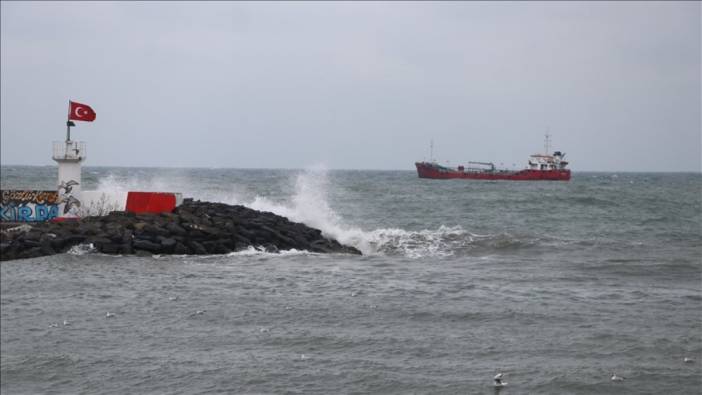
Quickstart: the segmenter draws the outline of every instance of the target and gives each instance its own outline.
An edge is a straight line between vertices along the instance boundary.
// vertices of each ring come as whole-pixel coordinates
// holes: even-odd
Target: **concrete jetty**
[[[333,239],[323,236],[321,231],[272,213],[259,211],[238,205],[197,201],[186,199],[171,212],[159,213],[135,213],[123,211],[114,211],[104,216],[88,217],[70,221],[29,223],[16,226],[5,224],[0,231],[0,260],[22,259],[62,253],[79,244],[92,244],[98,252],[109,254],[134,254],[141,255],[164,254],[223,254],[255,247],[259,247],[271,252],[294,249],[320,253],[335,253],[362,254],[356,248],[343,245]]]

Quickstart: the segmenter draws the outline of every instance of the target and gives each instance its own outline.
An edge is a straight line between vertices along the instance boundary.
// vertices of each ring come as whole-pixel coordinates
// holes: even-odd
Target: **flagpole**
[[[70,140],[70,99],[69,101],[67,117],[67,124],[66,122],[67,128],[67,135],[66,142],[69,142]]]

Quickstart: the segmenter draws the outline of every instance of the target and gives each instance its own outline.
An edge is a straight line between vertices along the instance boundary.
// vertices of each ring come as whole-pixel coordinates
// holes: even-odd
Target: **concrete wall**
[[[0,204],[0,222],[38,222],[50,220],[57,217],[81,217],[106,215],[112,211],[126,211],[129,192],[82,191],[77,195],[74,190],[68,195],[55,191],[27,190],[2,190]],[[183,198],[181,193],[142,192],[136,192],[132,194],[167,195],[175,195],[175,206],[181,205]],[[170,211],[172,206],[156,209],[140,208],[129,211],[141,212],[151,212]]]
[[[113,192],[91,191],[82,191],[80,196],[81,206],[78,212],[80,217],[106,215],[112,211],[124,211],[126,207],[128,192]]]

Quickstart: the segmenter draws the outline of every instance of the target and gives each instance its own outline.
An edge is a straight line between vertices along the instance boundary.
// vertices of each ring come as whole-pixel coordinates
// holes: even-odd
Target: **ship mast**
[[[433,140],[434,139],[430,140],[430,162],[434,163],[433,154]]]
[[[547,131],[545,135],[544,147],[545,151],[544,153],[545,155],[549,155],[550,151],[550,137],[551,137],[548,131]]]

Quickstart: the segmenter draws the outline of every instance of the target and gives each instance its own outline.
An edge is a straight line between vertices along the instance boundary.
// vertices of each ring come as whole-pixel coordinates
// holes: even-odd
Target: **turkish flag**
[[[70,101],[68,119],[71,120],[86,121],[91,122],[95,120],[96,114],[92,108],[88,105]]]

